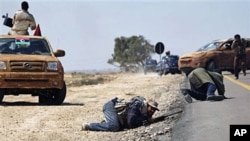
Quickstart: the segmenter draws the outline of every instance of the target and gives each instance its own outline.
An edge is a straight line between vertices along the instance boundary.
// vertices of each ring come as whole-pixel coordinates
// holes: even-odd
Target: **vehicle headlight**
[[[5,62],[1,61],[0,62],[0,69],[6,69],[6,65]]]
[[[58,63],[56,62],[48,62],[47,66],[47,70],[51,70],[56,71],[58,70]]]

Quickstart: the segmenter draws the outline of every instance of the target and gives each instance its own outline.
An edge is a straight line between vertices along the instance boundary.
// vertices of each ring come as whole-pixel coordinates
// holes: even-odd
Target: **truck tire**
[[[54,93],[51,98],[50,96],[49,99],[49,104],[52,105],[61,105],[63,102],[66,96],[66,91],[67,91],[65,82],[64,81],[62,89],[55,89]]]
[[[209,71],[216,72],[221,74],[222,73],[221,70],[216,68],[216,66],[215,62],[211,61],[210,61],[207,66],[206,69]]]
[[[4,97],[4,90],[0,89],[0,102],[1,104]]]
[[[62,89],[55,89],[51,92],[47,94],[49,95],[39,95],[39,104],[44,105],[61,105],[63,102],[66,96],[66,85],[64,81]]]

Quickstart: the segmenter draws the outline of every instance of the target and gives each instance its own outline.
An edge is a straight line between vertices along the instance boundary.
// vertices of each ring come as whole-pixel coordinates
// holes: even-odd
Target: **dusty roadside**
[[[164,121],[130,130],[112,133],[113,132],[103,132],[81,131],[81,124],[84,122],[98,122],[103,120],[102,106],[107,101],[115,97],[119,97],[129,99],[137,94],[149,98],[153,98],[159,102],[159,107],[161,110],[154,115],[157,116],[177,110],[182,109],[184,104],[183,98],[179,91],[179,83],[183,80],[183,75],[168,75],[160,77],[155,73],[148,73],[148,75],[131,73],[115,73],[113,74],[101,74],[92,76],[104,81],[104,82],[91,85],[81,85],[77,86],[72,84],[79,76],[75,77],[71,75],[65,76],[68,87],[67,92],[67,96],[63,105],[59,106],[41,106],[37,104],[38,99],[37,97],[25,96],[5,96],[3,103],[0,107],[0,133],[2,141],[46,141],[50,140],[57,141],[93,141],[100,140],[104,141],[115,140],[129,141],[152,140],[161,140],[167,141],[171,139],[172,128],[175,122],[182,114],[178,114],[171,116]]]

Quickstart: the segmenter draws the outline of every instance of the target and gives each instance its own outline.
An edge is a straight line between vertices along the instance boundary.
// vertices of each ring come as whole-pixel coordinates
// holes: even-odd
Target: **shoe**
[[[246,72],[243,72],[243,75],[246,76]]]
[[[91,129],[90,128],[89,124],[84,123],[83,125],[82,123],[82,131],[86,131]]]
[[[181,93],[185,96],[187,93],[187,89],[180,89]]]
[[[191,103],[192,103],[192,99],[190,95],[189,94],[185,94],[187,95],[184,95],[184,98],[186,102]]]
[[[220,95],[210,95],[212,96],[208,96],[207,99],[209,101],[220,101],[224,99],[224,96]]]
[[[238,78],[236,75],[234,79],[237,80]]]
[[[181,89],[181,92],[184,96],[185,101],[189,103],[192,103],[192,99],[190,95],[188,93],[188,89]]]

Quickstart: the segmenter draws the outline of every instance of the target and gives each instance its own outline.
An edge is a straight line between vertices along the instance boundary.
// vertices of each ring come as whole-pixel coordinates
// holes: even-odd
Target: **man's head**
[[[235,40],[240,40],[240,38],[241,38],[239,34],[236,34],[234,37]]]
[[[166,51],[165,55],[166,53],[166,56],[168,56],[170,55],[170,51]]]
[[[21,3],[21,8],[24,10],[28,10],[29,7],[28,2],[24,1]]]
[[[148,99],[147,106],[148,104],[147,109],[148,113],[151,117],[155,112],[156,110],[159,111],[158,107],[158,103],[155,101],[151,99],[149,101]]]

